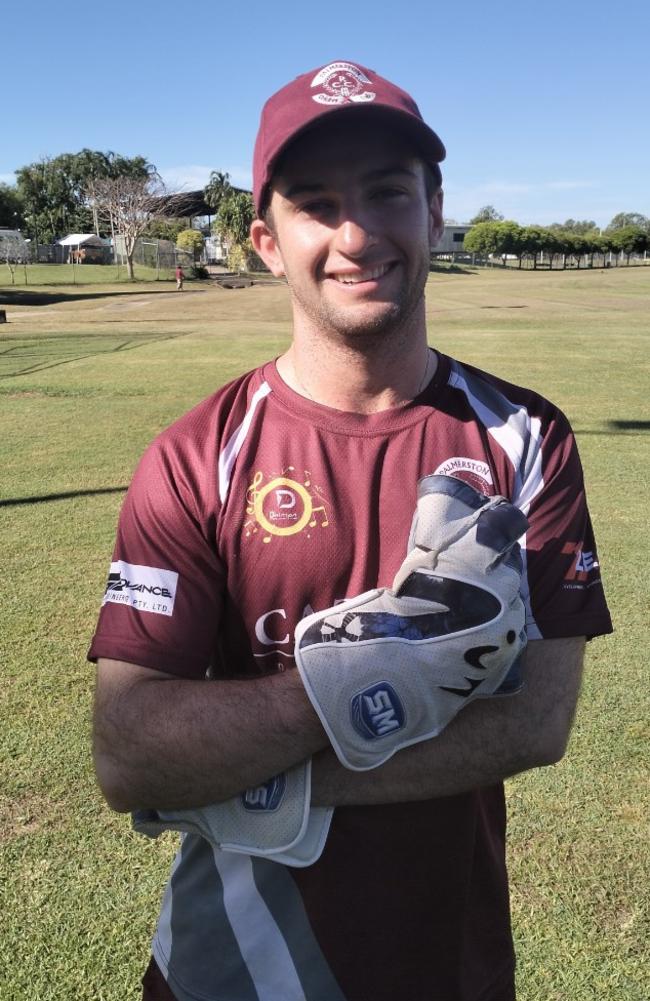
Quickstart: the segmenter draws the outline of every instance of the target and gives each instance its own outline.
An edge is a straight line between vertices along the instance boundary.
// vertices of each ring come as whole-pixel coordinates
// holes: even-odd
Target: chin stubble
[[[420,271],[410,285],[405,285],[400,291],[397,301],[390,304],[389,308],[380,315],[371,318],[364,322],[352,322],[349,313],[346,309],[333,306],[322,299],[315,302],[310,297],[301,295],[301,289],[295,286],[287,276],[288,283],[292,296],[319,331],[353,342],[358,346],[360,341],[366,339],[372,342],[383,336],[393,337],[407,327],[422,299],[428,274],[428,261],[422,264]]]

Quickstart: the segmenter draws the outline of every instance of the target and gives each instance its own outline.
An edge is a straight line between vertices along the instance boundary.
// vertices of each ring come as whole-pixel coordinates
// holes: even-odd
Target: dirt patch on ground
[[[19,837],[32,835],[40,830],[45,826],[49,826],[60,818],[61,808],[59,804],[42,795],[33,794],[13,799],[4,796],[0,797],[0,844],[5,844]]]

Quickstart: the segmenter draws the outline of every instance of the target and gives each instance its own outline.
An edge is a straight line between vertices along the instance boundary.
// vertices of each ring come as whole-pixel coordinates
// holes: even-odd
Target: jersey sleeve
[[[613,631],[604,593],[596,545],[585,494],[583,473],[575,439],[568,422],[561,412],[555,411],[539,436],[536,449],[531,449],[531,460],[523,490],[531,498],[526,506],[530,526],[526,535],[525,554],[529,638],[557,638],[584,635],[590,638]]]
[[[96,631],[88,655],[89,660],[108,657],[191,678],[203,678],[212,660],[223,600],[224,575],[215,546],[214,515],[203,514],[211,507],[201,502],[203,484],[197,483],[191,459],[159,438],[146,452],[133,478],[120,514],[116,542]]]

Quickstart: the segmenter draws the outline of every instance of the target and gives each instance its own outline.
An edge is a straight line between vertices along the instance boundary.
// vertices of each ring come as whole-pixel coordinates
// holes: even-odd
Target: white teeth
[[[366,271],[353,274],[347,273],[333,275],[336,281],[346,284],[354,284],[377,279],[382,277],[389,269],[389,265],[385,264]]]

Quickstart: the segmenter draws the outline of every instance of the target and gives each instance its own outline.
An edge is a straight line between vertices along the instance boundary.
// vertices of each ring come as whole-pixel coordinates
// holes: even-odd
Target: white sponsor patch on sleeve
[[[126,605],[140,611],[149,612],[168,616],[172,616],[178,581],[178,573],[174,571],[127,563],[123,561],[111,562],[107,585],[102,605],[108,602]]]

